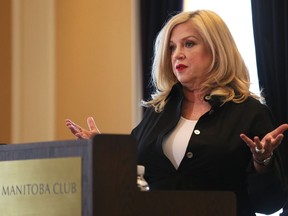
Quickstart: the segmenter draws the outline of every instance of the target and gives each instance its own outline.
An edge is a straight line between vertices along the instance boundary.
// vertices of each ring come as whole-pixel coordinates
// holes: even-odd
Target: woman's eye
[[[186,43],[185,41],[185,47],[189,48],[193,46],[195,43],[191,41],[187,41]]]

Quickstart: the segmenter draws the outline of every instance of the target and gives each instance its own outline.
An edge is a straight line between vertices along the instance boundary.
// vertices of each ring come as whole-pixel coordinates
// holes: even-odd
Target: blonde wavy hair
[[[171,51],[169,48],[169,44],[171,33],[175,26],[185,22],[192,21],[198,32],[212,53],[212,62],[208,73],[208,77],[201,86],[201,92],[209,92],[210,96],[219,96],[222,103],[232,101],[236,103],[240,103],[246,100],[249,95],[259,99],[259,97],[249,91],[250,81],[248,70],[240,54],[233,38],[228,28],[220,16],[213,12],[208,10],[199,10],[191,12],[182,12],[172,17],[166,24],[159,33],[156,39],[154,47],[154,59],[152,67],[152,83],[155,88],[154,92],[151,96],[151,100],[142,102],[143,106],[148,107],[153,106],[156,112],[161,112],[163,109],[167,101],[166,99],[171,91],[172,86],[178,82],[178,81],[173,72],[171,60]]]

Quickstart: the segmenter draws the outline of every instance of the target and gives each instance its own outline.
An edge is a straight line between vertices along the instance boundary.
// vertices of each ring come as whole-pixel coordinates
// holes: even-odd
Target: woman
[[[238,215],[243,216],[255,215],[255,212],[270,214],[280,209],[286,201],[286,182],[282,170],[280,158],[277,148],[283,138],[283,134],[288,128],[288,124],[284,124],[275,129],[269,109],[258,100],[261,99],[249,91],[249,75],[247,69],[231,35],[229,30],[221,18],[212,11],[201,10],[193,12],[183,12],[171,18],[159,33],[155,45],[155,53],[152,71],[152,76],[155,90],[150,100],[142,103],[147,108],[143,119],[140,123],[132,132],[138,142],[138,163],[145,166],[145,177],[152,190],[226,190],[236,192]],[[80,138],[88,138],[95,134],[100,133],[93,120],[90,116],[88,123],[90,130],[86,130],[68,119],[66,124],[73,134]]]

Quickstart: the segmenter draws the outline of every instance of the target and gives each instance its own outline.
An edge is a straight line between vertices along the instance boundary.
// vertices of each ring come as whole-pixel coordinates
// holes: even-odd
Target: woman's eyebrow
[[[189,35],[187,36],[186,36],[182,38],[181,37],[181,41],[186,40],[190,38],[192,38],[198,40],[198,37],[194,35]],[[173,40],[170,39],[170,43],[173,43]]]

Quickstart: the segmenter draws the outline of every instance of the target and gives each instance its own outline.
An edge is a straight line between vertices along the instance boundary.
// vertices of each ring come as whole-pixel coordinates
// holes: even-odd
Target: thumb
[[[100,132],[98,128],[99,127],[97,127],[93,117],[88,117],[87,119],[87,123],[90,131],[97,132],[95,133],[100,134]]]
[[[283,134],[287,129],[288,131],[288,124],[283,124],[281,125],[273,131],[271,133],[273,134],[271,135],[275,137],[278,136],[279,134]]]

